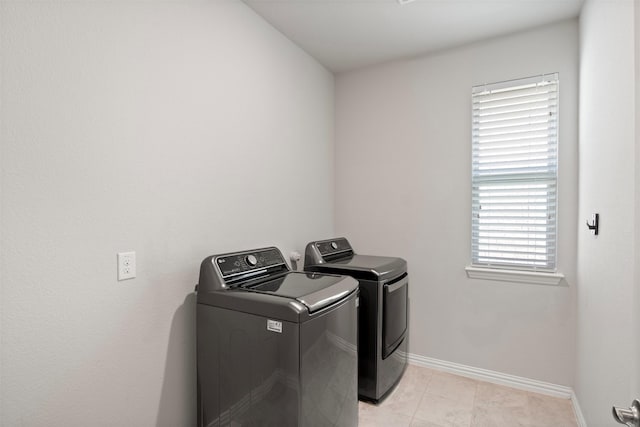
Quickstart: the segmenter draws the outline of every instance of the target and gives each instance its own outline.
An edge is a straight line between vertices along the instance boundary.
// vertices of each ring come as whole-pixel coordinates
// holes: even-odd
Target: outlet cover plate
[[[136,252],[122,252],[117,254],[118,276],[118,281],[136,278]]]

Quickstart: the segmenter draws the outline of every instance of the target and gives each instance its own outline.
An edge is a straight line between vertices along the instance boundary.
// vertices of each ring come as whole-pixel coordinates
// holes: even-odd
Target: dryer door
[[[387,358],[400,344],[404,338],[407,328],[408,278],[407,273],[394,280],[384,284],[383,319],[383,342],[382,355],[383,359]]]

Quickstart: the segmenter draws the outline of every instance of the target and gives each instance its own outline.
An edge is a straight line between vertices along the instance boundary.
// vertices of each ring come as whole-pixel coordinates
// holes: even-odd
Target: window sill
[[[478,279],[513,282],[533,284],[550,285],[559,285],[564,278],[563,273],[551,273],[511,270],[494,269],[481,267],[467,266],[465,268],[468,278]]]

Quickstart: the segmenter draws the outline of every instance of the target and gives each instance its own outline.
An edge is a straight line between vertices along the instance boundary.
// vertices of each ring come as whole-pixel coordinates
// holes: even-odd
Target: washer
[[[305,248],[305,271],[350,275],[359,280],[360,292],[359,323],[359,359],[358,392],[360,399],[377,403],[387,396],[401,378],[406,368],[407,362],[408,334],[408,278],[406,261],[401,258],[359,255],[355,254],[346,237],[327,240],[311,242]]]
[[[196,308],[197,362],[197,418],[199,427],[250,426],[356,426],[358,422],[357,375],[357,323],[358,282],[351,277],[291,271],[277,247],[258,249],[206,257],[201,265]]]

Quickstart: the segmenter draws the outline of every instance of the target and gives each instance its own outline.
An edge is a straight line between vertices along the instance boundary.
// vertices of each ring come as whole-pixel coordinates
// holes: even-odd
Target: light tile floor
[[[362,402],[359,403],[359,427],[391,426],[396,427],[577,427],[577,423],[569,400],[524,391],[458,376],[425,368],[409,365],[402,379],[394,391],[378,406]]]

